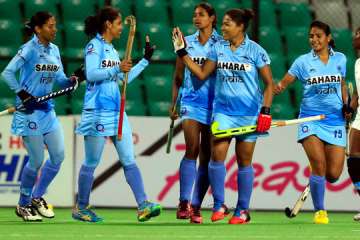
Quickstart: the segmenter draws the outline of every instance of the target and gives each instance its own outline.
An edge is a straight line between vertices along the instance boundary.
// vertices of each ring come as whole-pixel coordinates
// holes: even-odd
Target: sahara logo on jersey
[[[220,69],[236,71],[243,71],[247,72],[251,71],[252,67],[251,65],[247,63],[229,62],[223,62],[219,61],[217,64],[217,68]]]
[[[101,63],[102,68],[111,68],[117,66],[121,65],[120,64],[120,61],[117,61],[108,59],[104,59],[103,61],[102,59],[102,65]]]
[[[340,75],[321,75],[323,76],[318,76],[310,77],[310,78],[306,80],[306,84],[309,85],[325,84],[334,83],[340,83],[342,78]]]
[[[59,70],[60,66],[56,64],[36,64],[35,67],[35,71],[38,72],[57,72]]]
[[[205,57],[192,57],[192,59],[195,63],[199,65],[203,65],[206,59]]]

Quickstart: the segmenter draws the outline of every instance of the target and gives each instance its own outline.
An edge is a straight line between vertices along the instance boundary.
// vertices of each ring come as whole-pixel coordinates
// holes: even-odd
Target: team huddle
[[[267,137],[272,122],[271,111],[271,101],[297,79],[304,87],[299,119],[325,114],[325,120],[299,123],[297,141],[302,144],[308,158],[311,169],[309,184],[315,213],[313,221],[317,224],[327,224],[329,220],[324,202],[326,182],[334,183],[338,180],[343,170],[346,152],[349,175],[360,195],[360,117],[358,113],[352,124],[349,137],[349,152],[347,152],[347,126],[359,104],[357,93],[351,94],[345,81],[346,73],[346,55],[336,51],[330,28],[325,22],[313,21],[309,28],[309,40],[311,51],[298,57],[278,84],[273,81],[270,65],[271,60],[265,49],[248,37],[246,31],[255,13],[249,9],[229,9],[222,20],[221,35],[217,32],[216,25],[217,21],[215,9],[208,3],[200,3],[194,7],[193,23],[197,30],[194,34],[184,37],[180,28],[173,28],[172,39],[177,56],[172,91],[172,105],[169,116],[173,120],[181,118],[186,146],[186,152],[180,163],[180,194],[176,218],[189,219],[191,223],[202,224],[201,204],[210,186],[213,198],[211,221],[216,222],[224,219],[230,212],[225,203],[225,160],[232,138],[236,138],[235,149],[238,166],[237,178],[238,200],[229,224],[242,224],[250,222],[250,201],[254,182],[253,157],[257,137]],[[23,45],[2,73],[6,82],[16,94],[16,105],[23,105],[23,109],[14,112],[11,133],[21,136],[30,159],[21,173],[20,197],[15,213],[25,221],[41,221],[43,217],[52,219],[55,215],[53,208],[43,197],[48,187],[59,171],[64,157],[64,137],[62,128],[56,116],[52,100],[37,103],[36,98],[52,92],[54,82],[63,87],[73,86],[87,80],[81,119],[75,133],[84,136],[85,156],[78,177],[78,194],[72,216],[77,221],[98,222],[103,220],[89,205],[95,170],[100,162],[106,139],[111,139],[123,167],[126,180],[134,195],[138,208],[138,221],[144,222],[161,214],[161,205],[149,201],[145,191],[141,173],[134,157],[131,125],[125,112],[123,119],[121,140],[117,138],[121,96],[118,84],[126,78],[129,84],[148,66],[155,49],[147,36],[143,57],[134,67],[131,60],[120,60],[119,55],[112,45],[113,40],[119,38],[123,28],[122,17],[117,8],[105,7],[94,16],[89,16],[85,21],[85,34],[91,39],[84,48],[84,71],[78,70],[68,78],[64,72],[58,47],[52,43],[56,35],[56,18],[48,12],[37,12],[26,26],[33,38]],[[211,135],[210,126],[215,121],[221,130],[256,125],[256,132],[218,138]],[[355,63],[355,73],[358,89],[360,85],[360,60]],[[360,49],[360,28],[353,40],[354,48]],[[43,165],[45,144],[50,156]],[[360,215],[355,215],[354,220],[360,220]],[[19,80],[15,75],[20,70]],[[264,86],[262,90],[260,80]]]

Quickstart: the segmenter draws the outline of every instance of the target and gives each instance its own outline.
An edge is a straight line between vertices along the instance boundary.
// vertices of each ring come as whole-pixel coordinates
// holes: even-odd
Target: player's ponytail
[[[115,8],[111,7],[108,6],[101,9],[100,10],[96,15],[90,16],[85,19],[85,26],[84,30],[85,34],[89,36],[89,37],[93,37],[98,33],[102,34],[106,29],[105,30],[106,26],[105,24],[107,20],[108,21],[112,23],[114,20],[120,16],[120,12]]]
[[[210,3],[204,2],[202,2],[198,4],[194,7],[194,10],[198,9],[196,8],[201,8],[205,10],[209,16],[209,17],[214,16],[214,21],[212,22],[212,26],[215,30],[216,29],[217,19],[217,17],[215,9]]]
[[[250,21],[254,18],[255,14],[253,10],[251,9],[244,9],[234,8],[236,9],[231,9],[226,12],[225,15],[228,15],[238,26],[242,24],[244,25],[244,32],[246,31],[249,25]]]
[[[26,22],[25,25],[25,33],[29,36],[30,36],[35,33],[35,28],[36,26],[41,27],[53,16],[50,12],[44,11],[38,11],[40,12],[36,12],[31,18],[30,21]]]
[[[329,25],[321,21],[316,20],[312,22],[310,26],[310,31],[311,29],[311,28],[315,27],[320,29],[324,31],[327,37],[328,36],[331,34],[331,30]],[[333,38],[329,41],[328,45],[330,45],[328,46],[334,49],[335,47],[335,42]]]

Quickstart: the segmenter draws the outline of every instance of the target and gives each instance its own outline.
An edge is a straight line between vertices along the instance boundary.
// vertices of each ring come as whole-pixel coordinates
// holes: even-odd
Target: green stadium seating
[[[356,58],[353,56],[347,56],[347,64],[346,77],[346,81],[354,81],[355,79],[354,64],[355,66]]]
[[[287,3],[281,3],[277,5],[280,13],[280,22],[282,26],[291,26],[296,27],[309,26],[312,21],[311,13],[310,12],[309,5],[307,4],[301,3],[297,4]]]
[[[92,15],[95,13],[95,0],[61,0],[62,11],[63,19],[66,21],[76,21],[83,22],[86,18],[87,16]]]
[[[147,94],[148,102],[157,101],[169,101],[171,100],[172,88],[172,78],[171,78],[164,76],[146,76],[145,81],[145,89]]]
[[[71,104],[71,113],[74,114],[81,114],[82,112],[83,104],[83,100],[77,99],[72,99]]]
[[[129,30],[129,26],[127,25],[122,25],[124,26],[122,32],[120,36],[120,39],[114,39],[113,42],[114,48],[118,51],[120,58],[121,59],[125,58],[124,57],[127,44]],[[138,49],[138,45],[139,45],[137,41],[137,37],[135,37],[134,41],[131,55],[132,59],[134,59],[142,57],[142,55],[141,50]]]
[[[297,78],[294,83],[289,87],[289,89],[292,93],[294,97],[295,103],[295,108],[298,109],[299,109],[302,100],[303,92],[303,88],[301,83]]]
[[[15,98],[9,98],[1,97],[0,100],[0,109],[3,110],[10,107],[14,106],[15,102]]]
[[[142,101],[136,100],[126,100],[125,110],[127,114],[127,115],[132,116],[142,116],[146,115],[146,108]]]
[[[191,35],[195,33],[197,31],[196,27],[192,24],[180,24],[178,25],[181,30],[185,36]]]
[[[173,78],[174,70],[175,69],[173,64],[168,64],[152,63],[154,64],[150,64],[145,70],[144,69],[143,76],[162,76],[167,77],[170,79],[172,79]]]
[[[296,111],[292,106],[288,104],[278,103],[273,103],[271,109],[273,119],[292,119],[296,117]]]
[[[284,30],[285,40],[286,38],[287,49],[288,55],[297,55],[304,54],[310,51],[310,49],[308,37],[308,27],[285,27]]]
[[[267,1],[261,0],[259,6],[260,10],[259,15],[260,26],[276,26],[276,20],[275,7],[272,1]]]
[[[51,0],[27,0],[22,2],[24,2],[24,4],[25,18],[29,20],[36,12],[41,11],[47,11],[51,12],[54,16],[58,16],[57,5],[57,1]]]
[[[170,5],[172,10],[173,22],[175,26],[180,25],[186,23],[188,24],[192,22],[193,15],[194,11],[194,8],[199,2],[195,0],[171,0],[171,1]]]
[[[7,57],[13,57],[17,52],[19,48],[22,43],[22,40],[21,25],[17,22],[12,21],[8,20],[0,20],[0,56]]]
[[[221,23],[226,11],[233,8],[240,8],[241,6],[241,4],[236,0],[220,0],[222,1],[216,0],[208,0],[209,3],[215,8],[217,16],[218,22],[219,23]]]
[[[273,53],[275,54],[270,54],[271,66],[272,74],[274,79],[281,80],[284,75],[285,75],[286,71],[285,56],[284,58],[283,54],[279,54]]]
[[[134,79],[132,82],[127,85],[126,95],[126,99],[136,101],[143,101],[143,83],[142,79]]]
[[[282,93],[278,95],[274,95],[273,102],[274,103],[278,104],[291,105],[291,101],[290,92],[288,89],[282,92]]]
[[[66,69],[66,73],[68,77],[69,76],[74,73],[75,70],[80,67],[80,65],[84,63],[84,61],[67,61]]]
[[[172,60],[176,58],[176,54],[173,52],[173,48],[171,40],[171,29],[168,25],[159,23],[140,23],[139,22],[138,27],[140,34],[140,40],[141,44],[140,45],[141,47],[145,46],[145,35],[149,33],[150,39],[152,44],[158,46],[158,48],[156,49],[152,58],[154,60]]]
[[[264,27],[260,27],[259,36],[260,41],[260,45],[269,53],[279,53],[279,54],[283,52],[283,48],[282,45],[280,32],[276,26],[262,26]]]
[[[78,87],[71,95],[71,100],[74,101],[74,100],[77,101],[83,101],[86,90],[86,83],[84,82],[82,82]]]
[[[163,101],[149,102],[148,100],[148,107],[150,114],[150,115],[155,116],[168,116],[169,114],[169,110],[171,103],[169,102]]]
[[[128,16],[132,14],[132,8],[131,10],[132,5],[132,1],[126,0],[111,0],[111,5],[114,7],[119,9],[123,19],[124,20],[126,16]]]
[[[3,19],[8,19],[16,22],[20,22],[21,20],[20,5],[20,1],[18,0],[0,0],[0,18]]]
[[[135,0],[135,9],[136,17],[139,22],[157,22],[163,24],[168,24],[169,22],[168,15],[167,2],[162,0]]]
[[[11,90],[5,81],[1,76],[0,79],[0,98],[15,98],[16,95],[15,94],[13,90]]]
[[[70,109],[69,108],[70,104],[69,106],[68,96],[66,94],[65,96],[57,97],[59,98],[54,99],[55,109],[57,115],[66,115],[68,114]]]
[[[88,41],[87,37],[84,32],[84,26],[83,22],[65,22],[64,25],[65,34],[66,48],[64,52],[65,56],[66,57],[72,59],[83,59],[84,55],[84,50],[83,50],[85,46]]]
[[[352,34],[351,30],[347,29],[332,29],[332,36],[335,42],[335,50],[343,53],[348,57],[355,57],[355,52],[351,44]]]

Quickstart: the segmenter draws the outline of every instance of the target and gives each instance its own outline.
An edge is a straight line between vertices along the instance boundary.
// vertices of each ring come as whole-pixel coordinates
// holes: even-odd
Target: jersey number
[[[335,130],[334,133],[334,137],[337,138],[342,138],[342,130]]]

